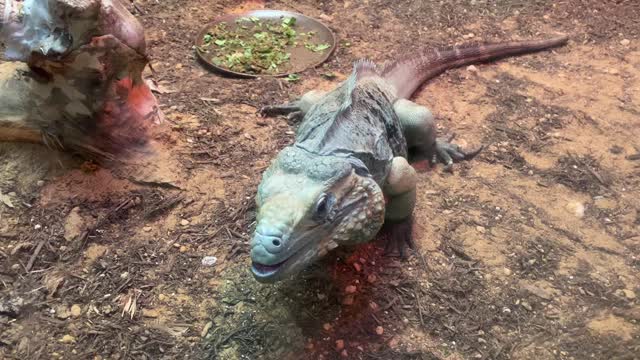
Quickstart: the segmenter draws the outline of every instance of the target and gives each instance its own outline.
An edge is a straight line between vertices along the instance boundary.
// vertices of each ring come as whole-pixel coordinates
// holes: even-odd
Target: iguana
[[[545,40],[510,42],[434,49],[418,57],[396,60],[380,68],[368,60],[357,61],[350,77],[329,92],[311,91],[289,104],[263,107],[260,111],[264,116],[286,115],[302,119],[296,134],[295,143],[283,149],[264,173],[256,195],[257,225],[251,243],[252,272],[258,281],[267,283],[281,280],[299,271],[338,246],[358,244],[372,240],[385,222],[405,231],[405,236],[391,237],[401,249],[410,238],[411,220],[416,197],[416,172],[407,160],[409,155],[424,156],[434,162],[441,161],[449,168],[454,161],[472,159],[481,149],[467,152],[446,140],[436,137],[435,119],[429,109],[408,100],[421,84],[449,69],[473,63],[538,51],[565,44],[569,38],[561,36]]]

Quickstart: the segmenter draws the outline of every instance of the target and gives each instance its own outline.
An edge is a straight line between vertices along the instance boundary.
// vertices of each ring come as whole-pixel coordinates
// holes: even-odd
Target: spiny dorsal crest
[[[379,76],[379,72],[377,66],[373,61],[366,59],[362,59],[355,61],[352,73],[346,81],[346,85],[343,100],[336,116],[338,116],[348,110],[352,104],[353,93],[357,84],[358,80],[371,76]]]

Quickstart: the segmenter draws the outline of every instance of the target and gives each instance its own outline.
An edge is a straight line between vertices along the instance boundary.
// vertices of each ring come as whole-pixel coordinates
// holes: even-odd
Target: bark
[[[115,159],[143,149],[147,142],[147,132],[150,126],[161,121],[162,116],[155,98],[142,78],[142,72],[148,62],[142,26],[118,0],[25,0],[22,10],[14,0],[5,0],[1,33],[6,49],[6,56],[13,61],[0,64],[0,141],[17,141],[42,142],[50,146],[79,152],[92,157]]]

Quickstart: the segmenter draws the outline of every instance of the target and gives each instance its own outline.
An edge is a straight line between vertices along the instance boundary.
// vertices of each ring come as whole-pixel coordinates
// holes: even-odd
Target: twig
[[[46,240],[42,239],[38,244],[34,252],[29,260],[25,269],[27,273],[30,271],[36,259],[44,244]]]

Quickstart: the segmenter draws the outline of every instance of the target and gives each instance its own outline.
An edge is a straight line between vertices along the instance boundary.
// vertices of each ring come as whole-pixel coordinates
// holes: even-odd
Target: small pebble
[[[622,39],[620,42],[620,44],[624,46],[628,46],[630,44],[630,40],[628,39]]]
[[[476,229],[479,233],[484,234],[486,229],[482,226],[478,225],[477,227],[476,225]]]
[[[361,263],[355,262],[353,264],[354,269],[358,272],[360,272],[362,269],[361,265],[359,264]]]
[[[622,295],[629,300],[634,300],[636,297],[636,295],[634,291],[627,289],[621,289],[620,292],[621,296]]]
[[[384,328],[381,326],[377,326],[375,329],[376,334],[379,335],[383,335],[384,332]]]
[[[81,305],[75,304],[71,306],[70,312],[73,317],[78,317],[81,315],[82,311]]]
[[[372,274],[370,274],[369,276],[368,274],[367,280],[369,283],[373,283],[375,282],[377,278],[376,279],[376,275]]]
[[[357,291],[357,287],[353,285],[350,285],[345,288],[345,292],[348,294],[353,294]]]
[[[148,232],[149,232],[153,229],[151,228],[153,227],[147,226],[143,228],[143,231]]]
[[[465,69],[470,72],[477,72],[478,70],[476,66],[472,65],[469,66]]]
[[[335,344],[336,350],[340,351],[340,350],[344,349],[344,340],[338,339],[340,340],[336,340]]]
[[[183,253],[187,251],[187,247],[185,246],[180,246],[179,250],[182,254]]]
[[[202,258],[201,263],[204,266],[212,266],[216,264],[217,260],[218,259],[214,256],[206,256]]]
[[[75,337],[72,336],[67,334],[68,335],[64,335],[59,341],[63,343],[72,343],[76,341]]]
[[[330,331],[332,327],[330,323],[326,323],[324,324],[323,325],[323,329],[326,331]]]
[[[503,267],[503,273],[508,276],[510,276],[512,273],[513,272],[509,269],[505,267],[504,269]]]
[[[182,219],[180,223],[182,226],[186,226],[189,225],[189,221],[185,219]]]
[[[34,227],[35,230],[38,230],[42,228],[43,227],[39,224],[36,224]]]

